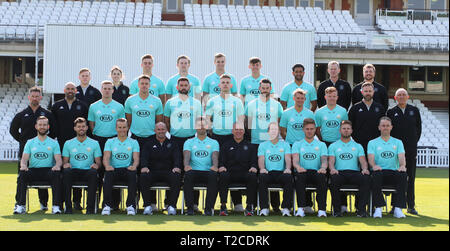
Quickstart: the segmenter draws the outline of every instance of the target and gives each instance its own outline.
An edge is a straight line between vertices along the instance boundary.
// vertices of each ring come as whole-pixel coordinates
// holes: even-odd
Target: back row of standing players
[[[250,58],[249,63],[250,75],[242,79],[238,99],[236,79],[225,71],[225,54],[216,54],[214,60],[216,71],[208,75],[201,86],[199,78],[189,73],[190,59],[186,56],[178,56],[177,63],[179,73],[171,78],[166,85],[157,77],[152,74],[154,60],[151,55],[145,55],[141,58],[142,76],[131,83],[129,88],[121,82],[123,74],[119,67],[112,67],[111,72],[111,81],[103,81],[101,91],[90,85],[91,72],[87,69],[81,69],[79,73],[80,85],[75,88],[75,84],[67,83],[64,90],[66,98],[55,103],[52,108],[52,113],[56,122],[50,135],[57,138],[61,149],[66,141],[76,136],[73,127],[73,120],[78,117],[88,118],[93,138],[100,143],[102,151],[107,140],[116,136],[115,122],[117,118],[127,118],[133,138],[137,140],[141,146],[154,134],[154,127],[157,122],[165,122],[173,139],[181,145],[196,134],[194,126],[195,118],[205,114],[212,122],[212,138],[216,139],[220,145],[233,138],[231,131],[234,121],[246,122],[251,143],[257,145],[270,139],[267,130],[269,123],[276,122],[280,124],[281,136],[292,146],[295,142],[303,139],[302,123],[305,118],[315,119],[317,137],[328,145],[340,139],[339,126],[343,120],[349,119],[353,125],[353,139],[362,145],[366,154],[368,142],[381,134],[378,128],[379,119],[386,114],[388,103],[387,91],[384,86],[375,82],[375,66],[366,64],[363,69],[364,81],[352,89],[349,83],[339,78],[339,63],[334,61],[328,64],[329,79],[321,83],[317,91],[311,84],[303,82],[305,70],[301,64],[294,65],[292,69],[294,80],[283,87],[279,102],[274,99],[270,78],[261,74],[262,64],[260,58]],[[408,197],[408,208],[414,210],[414,185],[416,148],[421,132],[420,114],[417,109],[403,102],[403,107],[395,108],[388,112],[398,125],[394,125],[393,136],[402,140],[406,148],[407,168],[409,176]],[[22,153],[25,142],[37,134],[17,133],[20,124],[12,122],[11,133],[20,143],[20,153]],[[43,115],[52,119],[43,108],[37,107],[43,111],[32,111],[35,116]],[[364,88],[363,83],[372,83]],[[153,95],[140,95],[147,92]],[[41,200],[45,202],[45,194]]]

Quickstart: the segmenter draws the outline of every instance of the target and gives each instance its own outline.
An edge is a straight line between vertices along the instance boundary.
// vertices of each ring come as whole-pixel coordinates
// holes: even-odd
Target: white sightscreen
[[[314,75],[314,40],[312,31],[279,31],[245,30],[166,27],[88,26],[46,25],[44,52],[44,91],[50,93],[62,93],[64,84],[69,81],[79,84],[78,75],[79,69],[86,67],[90,69],[92,74],[91,84],[99,88],[100,82],[109,78],[109,71],[114,64],[122,68],[125,78],[124,83],[127,85],[141,73],[140,60],[141,56],[148,53],[154,56],[154,63],[153,74],[159,77],[166,83],[169,78],[177,73],[176,58],[182,54],[189,56],[191,60],[190,73],[196,75],[202,82],[206,75],[214,71],[214,53],[223,52],[227,57],[226,70],[235,76],[239,83],[242,78],[251,73],[248,67],[249,57],[256,56],[261,58],[263,66],[261,72],[272,79],[274,90],[279,96],[284,84],[293,80],[291,67],[296,63],[304,64],[306,73],[304,78],[305,82],[312,83]]]

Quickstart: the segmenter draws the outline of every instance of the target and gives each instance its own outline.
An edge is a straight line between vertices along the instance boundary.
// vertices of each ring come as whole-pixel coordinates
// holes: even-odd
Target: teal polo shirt
[[[265,156],[265,169],[269,171],[284,171],[286,167],[285,164],[285,154],[291,154],[291,149],[289,144],[283,140],[279,140],[275,145],[270,141],[266,141],[260,144],[258,148],[258,156]]]
[[[119,118],[125,118],[125,114],[123,105],[114,100],[107,104],[103,103],[102,99],[90,105],[88,115],[88,121],[92,121],[95,122],[95,127],[93,131],[94,135],[102,137],[111,137],[117,135],[116,128],[116,120]]]
[[[311,106],[310,102],[313,101],[317,100],[317,94],[316,90],[313,85],[312,85],[308,83],[304,82],[299,86],[294,82],[291,83],[287,84],[283,87],[282,92],[280,98],[281,101],[283,101],[287,102],[287,108],[291,107],[295,105],[295,101],[293,99],[293,92],[297,89],[299,88],[308,92],[306,94],[306,99],[303,106],[309,109],[311,108]]]
[[[38,136],[37,136],[27,141],[25,145],[23,153],[25,154],[29,154],[29,164],[28,168],[46,168],[53,167],[56,163],[54,156],[60,154],[61,154],[60,147],[57,141],[47,136],[44,141],[39,140]]]
[[[260,75],[257,79],[253,78],[252,75],[248,75],[241,80],[240,87],[240,95],[245,95],[245,104],[243,105],[246,105],[251,101],[258,98],[260,94],[259,87],[259,83],[262,79],[267,78],[270,80],[270,78],[264,75]],[[272,88],[271,93],[272,95],[274,92]]]
[[[203,82],[202,91],[209,94],[210,98],[214,97],[220,94],[220,90],[221,90],[219,86],[220,80],[220,76],[215,72],[212,73],[206,76]],[[224,73],[231,77],[231,82],[232,86],[231,91],[232,95],[237,93],[237,82],[234,76],[230,74],[226,73]]]
[[[191,166],[193,170],[202,171],[209,171],[212,166],[212,152],[219,152],[219,145],[217,141],[207,137],[203,140],[201,140],[197,137],[186,140],[185,144],[184,142],[183,151],[190,151],[190,161],[189,165]]]
[[[164,108],[164,116],[169,117],[170,119],[170,134],[177,137],[189,137],[194,136],[196,132],[195,127],[195,118],[202,116],[202,111],[201,102],[193,97],[189,97],[185,102],[178,95],[168,100]]]
[[[269,140],[268,129],[268,125],[272,122],[278,122],[278,119],[282,117],[283,109],[279,102],[271,98],[265,103],[258,98],[247,104],[245,111],[245,115],[252,118],[251,125],[249,125],[251,132],[251,144],[259,144],[265,141]]]
[[[115,168],[127,168],[133,164],[133,152],[140,152],[139,144],[138,144],[137,140],[132,139],[128,138],[122,143],[117,137],[110,139],[108,139],[105,145],[104,152],[108,151],[111,152],[110,165]]]
[[[310,110],[304,107],[301,112],[297,112],[294,106],[285,110],[282,114],[280,122],[280,127],[283,127],[287,129],[286,137],[286,141],[291,145],[298,141],[302,140],[305,136],[303,129],[303,120],[307,118],[314,119],[314,113]]]
[[[330,110],[326,105],[316,111],[315,116],[316,125],[321,128],[320,131],[321,131],[322,139],[327,142],[335,142],[340,139],[340,123],[344,120],[348,120],[348,115],[346,109],[338,105],[334,109]]]
[[[150,78],[150,82],[149,93],[153,95],[158,96],[165,94],[165,86],[163,81],[159,78],[154,75],[153,74]],[[130,95],[133,95],[139,93],[138,78],[137,78],[133,80],[130,85],[130,92],[129,90]]]
[[[208,116],[212,116],[213,123],[212,124],[212,130],[214,134],[221,135],[231,135],[232,133],[233,123],[237,121],[239,117],[244,115],[244,108],[240,99],[230,94],[225,100],[220,95],[216,96],[208,101],[206,106],[205,113]]]
[[[78,169],[89,170],[91,165],[95,162],[95,158],[103,156],[98,142],[88,137],[81,143],[76,136],[74,138],[65,142],[62,155],[64,157],[69,157],[69,162],[73,169]]]
[[[201,86],[199,78],[191,74],[188,74],[187,77],[189,79],[190,85],[190,89],[188,95],[195,98],[195,94],[201,93]],[[177,86],[177,82],[180,77],[181,77],[180,74],[176,74],[169,79],[167,83],[166,90],[166,94],[168,94],[173,96],[178,94]]]
[[[147,137],[155,134],[154,130],[155,126],[156,115],[163,115],[163,108],[161,100],[157,97],[151,94],[144,100],[138,95],[140,94],[135,94],[127,99],[125,103],[125,113],[132,115],[132,120],[130,130],[131,132],[139,137]]]
[[[328,156],[328,151],[327,147],[325,143],[315,139],[309,144],[304,138],[300,141],[295,142],[292,148],[292,154],[299,154],[299,165],[303,168],[309,170],[319,170],[321,167],[321,157]]]
[[[335,169],[339,171],[346,170],[360,171],[359,162],[359,157],[365,156],[364,150],[362,146],[351,139],[348,143],[345,143],[341,140],[339,140],[329,146],[328,151],[328,156],[335,156]]]
[[[368,154],[373,154],[375,158],[375,164],[379,166],[384,170],[395,170],[395,171],[399,169],[399,161],[398,154],[404,154],[405,150],[402,141],[398,139],[391,136],[387,142],[383,140],[381,136],[377,138],[369,141],[367,150]]]

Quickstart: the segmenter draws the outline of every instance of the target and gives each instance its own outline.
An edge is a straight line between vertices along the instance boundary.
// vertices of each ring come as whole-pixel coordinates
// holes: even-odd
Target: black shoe
[[[213,216],[213,209],[205,209],[204,214],[206,216]]]
[[[358,210],[357,217],[363,218],[367,218],[368,216],[367,212],[363,211],[359,212]]]
[[[194,209],[193,208],[189,208],[188,207],[187,212],[186,214],[190,216],[193,216],[194,214]]]
[[[273,208],[273,212],[276,213],[281,213],[281,209],[280,211],[279,207],[275,207],[277,208]]]
[[[73,208],[76,210],[80,211],[84,208],[82,208],[80,203],[74,202],[73,204]]]
[[[416,208],[408,208],[407,211],[407,213],[414,215],[418,215],[418,212],[414,209]]]
[[[95,210],[87,210],[86,213],[86,215],[91,215],[95,214]]]
[[[336,217],[342,217],[342,212],[333,212],[333,216]]]
[[[64,214],[73,214],[73,211],[71,210],[65,210]]]

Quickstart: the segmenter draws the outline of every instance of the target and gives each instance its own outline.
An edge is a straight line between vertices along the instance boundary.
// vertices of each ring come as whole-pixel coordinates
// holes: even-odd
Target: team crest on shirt
[[[382,147],[378,147],[377,150],[382,150]]]
[[[81,110],[81,106],[79,105],[77,105],[76,108],[77,110]]]
[[[115,148],[114,147],[113,151],[117,151],[119,149]]]
[[[73,150],[72,148],[72,152],[74,152],[74,153],[78,151],[75,147]]]
[[[279,152],[284,152],[284,149],[279,149]]]
[[[169,148],[173,145],[170,143],[169,143],[167,144],[167,148]]]
[[[35,147],[34,147],[30,150],[35,151],[38,149]]]
[[[302,147],[302,148],[299,150],[303,152],[304,151],[306,150]]]
[[[149,106],[150,109],[153,109],[154,107],[151,103]]]
[[[352,151],[356,151],[356,148],[354,147],[352,147]]]
[[[196,149],[198,147],[194,145],[193,148],[194,149]]]
[[[410,116],[414,116],[414,111],[410,111],[409,114]]]
[[[87,147],[86,149],[89,153],[92,149],[91,147]]]
[[[394,145],[393,148],[394,150],[398,147]]]
[[[344,86],[342,84],[339,88],[340,90],[344,90]]]
[[[377,107],[375,107],[375,112],[379,112],[379,108]]]
[[[126,90],[122,90],[123,95],[127,94],[126,93]]]
[[[132,108],[138,109],[139,107],[140,106],[136,105]]]
[[[127,147],[127,151],[131,151],[131,147]]]
[[[47,150],[51,151],[53,149],[50,147],[51,146],[47,147]]]
[[[155,88],[157,87],[156,84],[153,84],[152,87]]]
[[[324,115],[323,120],[327,120],[328,119],[326,115],[325,117]]]
[[[111,111],[112,114],[115,114],[116,112],[115,108],[114,110],[113,108]]]
[[[319,147],[317,147],[313,148],[317,151],[319,151]]]
[[[342,116],[338,114],[336,117],[338,119],[342,118],[340,117]]]
[[[210,149],[211,147],[211,145],[206,145],[206,148]]]
[[[243,148],[246,152],[248,150],[248,146],[245,145]]]
[[[340,148],[338,148],[337,151],[342,151],[342,149]]]

